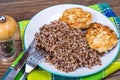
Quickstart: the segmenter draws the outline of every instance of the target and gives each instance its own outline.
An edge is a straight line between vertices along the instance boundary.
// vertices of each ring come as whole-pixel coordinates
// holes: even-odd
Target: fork
[[[39,50],[39,52],[36,50],[32,53],[31,54],[28,58],[25,65],[25,71],[23,75],[20,79],[21,80],[25,80],[28,74],[29,73],[34,69],[41,60],[45,55],[45,51],[46,50],[43,49]]]

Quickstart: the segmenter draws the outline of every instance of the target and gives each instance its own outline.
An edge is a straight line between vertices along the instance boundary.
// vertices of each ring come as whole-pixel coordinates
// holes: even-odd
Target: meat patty
[[[65,10],[62,15],[59,19],[61,21],[65,22],[70,26],[68,27],[75,28],[79,28],[83,29],[87,28],[90,23],[91,23],[92,19],[92,14],[91,13],[87,11],[83,11],[82,8],[70,8],[66,10]]]
[[[107,26],[103,25],[99,23],[95,22],[95,23],[90,24],[90,26],[88,30],[87,31],[86,36],[89,46],[94,49],[98,51],[99,53],[106,52],[109,50],[110,50],[116,45],[118,41],[116,33]]]

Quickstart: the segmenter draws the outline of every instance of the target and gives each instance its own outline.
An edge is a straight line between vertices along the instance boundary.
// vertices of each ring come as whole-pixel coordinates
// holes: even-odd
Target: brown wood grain
[[[120,17],[120,0],[0,0],[0,15],[9,15],[13,17],[18,21],[26,19],[29,19],[38,12],[44,9],[45,8],[55,5],[60,4],[68,4],[66,3],[74,4],[78,4],[87,6],[97,4],[104,2],[108,2],[118,17],[119,15]],[[16,51],[18,55],[22,50],[20,36],[19,37],[19,32],[18,32],[15,37],[16,43],[16,48],[17,50]],[[105,78],[104,80],[120,80],[120,70],[116,72]],[[0,63],[0,77],[4,76],[3,75],[9,67],[12,64],[10,63],[8,64],[4,64]]]

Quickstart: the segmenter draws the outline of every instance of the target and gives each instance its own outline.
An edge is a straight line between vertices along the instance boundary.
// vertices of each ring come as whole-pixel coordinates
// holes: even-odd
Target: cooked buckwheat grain
[[[58,69],[66,72],[70,72],[82,67],[86,67],[90,68],[95,65],[101,65],[101,63],[100,56],[98,52],[90,48],[88,44],[85,36],[85,32],[80,29],[70,28],[69,27],[66,23],[58,21],[54,21],[47,25],[43,25],[40,29],[39,33],[36,33],[35,36],[37,42],[36,47],[37,51],[38,50],[42,47],[45,48],[48,53],[47,52],[45,59],[46,57],[46,62],[48,62],[54,65]]]

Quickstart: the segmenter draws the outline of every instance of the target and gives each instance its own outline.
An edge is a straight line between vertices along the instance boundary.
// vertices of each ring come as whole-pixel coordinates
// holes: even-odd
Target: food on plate
[[[71,72],[77,69],[82,67],[86,67],[90,68],[95,65],[101,65],[100,54],[95,50],[89,47],[89,46],[86,39],[85,32],[80,29],[72,28],[71,28],[64,22],[58,21],[54,21],[49,24],[46,24],[41,27],[39,32],[35,34],[36,42],[36,50],[40,51],[40,48],[45,48],[48,53],[47,53],[45,57],[46,61],[52,64],[58,69],[65,72]]]
[[[79,28],[84,29],[90,27],[88,25],[91,23],[92,19],[92,14],[90,12],[82,10],[82,8],[78,8],[76,7],[74,8],[70,8],[65,10],[62,15],[59,19],[61,21],[65,22],[72,28]]]
[[[90,25],[90,26],[88,30],[87,31],[86,36],[88,43],[90,47],[96,50],[100,53],[107,52],[107,51],[113,49],[111,48],[115,47],[118,41],[116,33],[111,29],[109,27],[96,22],[95,22],[91,24]]]

